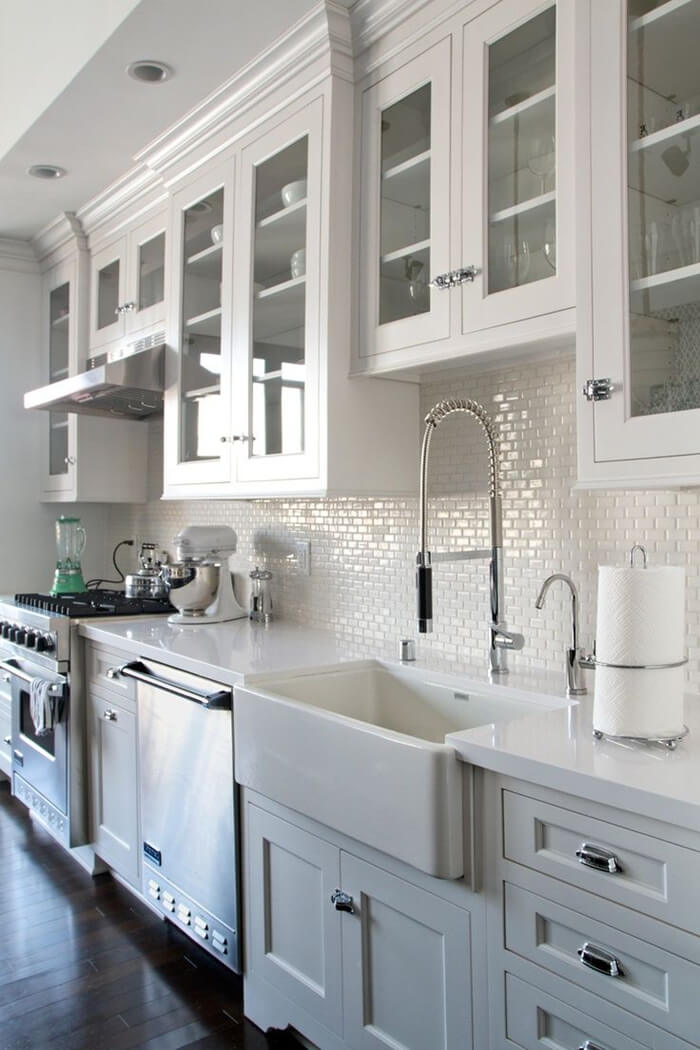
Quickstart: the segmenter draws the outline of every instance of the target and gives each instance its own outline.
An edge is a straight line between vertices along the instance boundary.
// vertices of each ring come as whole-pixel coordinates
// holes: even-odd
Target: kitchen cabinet
[[[89,770],[89,798],[91,841],[95,851],[108,865],[136,889],[140,889],[140,837],[139,830],[136,713],[135,702],[89,685],[87,705]]]
[[[425,887],[452,885],[432,878],[410,882],[334,841],[334,836],[308,820],[300,828],[298,814],[273,806],[246,791],[245,818],[246,863],[244,873],[247,932],[246,1013],[262,1027],[292,1025],[322,1048],[345,1046],[360,1049],[390,1046],[420,1050],[464,1050],[472,1045],[471,986],[471,927],[469,910]]]
[[[700,476],[700,187],[698,172],[700,74],[695,44],[700,34],[699,0],[670,0],[654,3],[637,0],[592,0],[585,8],[591,17],[581,34],[581,63],[590,111],[590,132],[579,142],[579,168],[582,174],[581,228],[584,233],[579,265],[578,402],[579,446],[579,482],[593,486],[643,486],[698,483]],[[590,224],[582,221],[586,207],[590,207]]]
[[[545,1032],[552,1047],[597,1046],[636,1050],[642,1047],[667,1050],[686,1050],[697,1041],[695,1000],[700,962],[694,901],[700,842],[698,835],[650,819],[493,774],[486,774],[484,785],[484,820],[499,831],[485,840],[484,881],[488,888],[489,968],[491,1047],[514,1046],[535,1050]]]
[[[146,430],[131,422],[92,417],[64,412],[51,411],[42,415],[41,446],[41,500],[47,502],[99,501],[104,502],[143,502],[146,497],[145,472],[134,469],[134,463],[146,463]],[[87,338],[89,262],[85,239],[75,217],[65,216],[66,231],[60,248],[53,250],[42,258],[42,330],[44,381],[48,383],[58,382],[85,369]]]
[[[502,0],[490,6],[475,3],[416,45],[399,67],[395,57],[361,86],[361,133],[362,142],[359,270],[359,336],[353,367],[356,372],[380,372],[419,366],[477,353],[574,335],[575,280],[573,159],[574,127],[574,4],[569,0],[542,5],[526,0]]]
[[[417,395],[406,383],[352,381],[347,376],[350,339],[350,255],[352,184],[344,135],[352,124],[352,89],[344,79],[329,77],[324,86],[269,119],[213,164],[208,163],[174,195],[171,212],[174,290],[169,316],[168,342],[172,349],[165,408],[165,497],[194,498],[410,492],[416,485]]]
[[[165,317],[166,259],[166,237],[167,211],[164,209],[144,220],[139,221],[126,232],[91,253],[91,275],[90,348],[92,354],[119,340],[135,340],[139,334],[153,334],[159,328],[163,330]]]

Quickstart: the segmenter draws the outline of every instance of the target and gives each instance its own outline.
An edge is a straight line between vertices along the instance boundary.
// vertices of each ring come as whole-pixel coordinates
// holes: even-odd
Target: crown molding
[[[433,4],[434,0],[358,0],[353,6],[351,13],[355,54],[358,55],[377,42],[377,41],[424,8]]]
[[[39,274],[39,264],[31,242],[12,238],[0,237],[0,269],[24,273]]]
[[[293,78],[298,80],[306,70],[321,64],[326,74],[331,72],[353,82],[353,55],[350,19],[347,9],[333,0],[322,0],[312,11],[246,66],[140,152],[135,158],[137,162],[162,175],[190,151],[235,124],[242,128],[246,114],[258,108],[273,94],[280,96],[284,88]]]
[[[74,212],[65,212],[60,214],[35,235],[31,242],[37,258],[41,263],[50,255],[67,246],[72,248],[87,249],[87,243],[81,223]]]
[[[121,211],[122,221],[126,221],[126,211],[130,221],[140,213],[135,207],[140,201],[142,213],[167,200],[167,193],[159,176],[143,164],[137,164],[121,176],[79,209],[78,217],[87,235],[91,238],[107,223],[112,228],[119,229]]]

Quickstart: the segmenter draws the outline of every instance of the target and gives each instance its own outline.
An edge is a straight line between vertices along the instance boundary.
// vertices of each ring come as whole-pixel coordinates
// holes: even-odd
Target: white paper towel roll
[[[595,674],[595,690],[593,716],[593,726],[595,730],[613,736],[630,736],[650,739],[672,737],[680,734],[683,728],[684,667],[658,670],[631,670],[597,666]]]
[[[685,655],[685,570],[681,567],[624,568],[599,566],[596,639],[596,657],[604,663],[623,665],[641,665],[674,663],[683,660]]]

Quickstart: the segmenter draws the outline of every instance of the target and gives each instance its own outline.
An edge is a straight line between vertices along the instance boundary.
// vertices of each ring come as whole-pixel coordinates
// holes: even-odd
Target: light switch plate
[[[311,574],[310,551],[310,541],[295,541],[294,547],[297,572],[307,576]]]

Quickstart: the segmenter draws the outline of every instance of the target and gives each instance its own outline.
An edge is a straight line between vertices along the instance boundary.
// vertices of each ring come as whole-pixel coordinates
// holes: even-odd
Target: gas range
[[[19,593],[13,597],[0,598],[0,638],[27,651],[42,664],[66,671],[70,662],[71,626],[75,621],[90,618],[155,615],[173,612],[169,601],[153,598],[127,598],[123,591],[94,589],[79,594],[54,596],[40,593]]]

